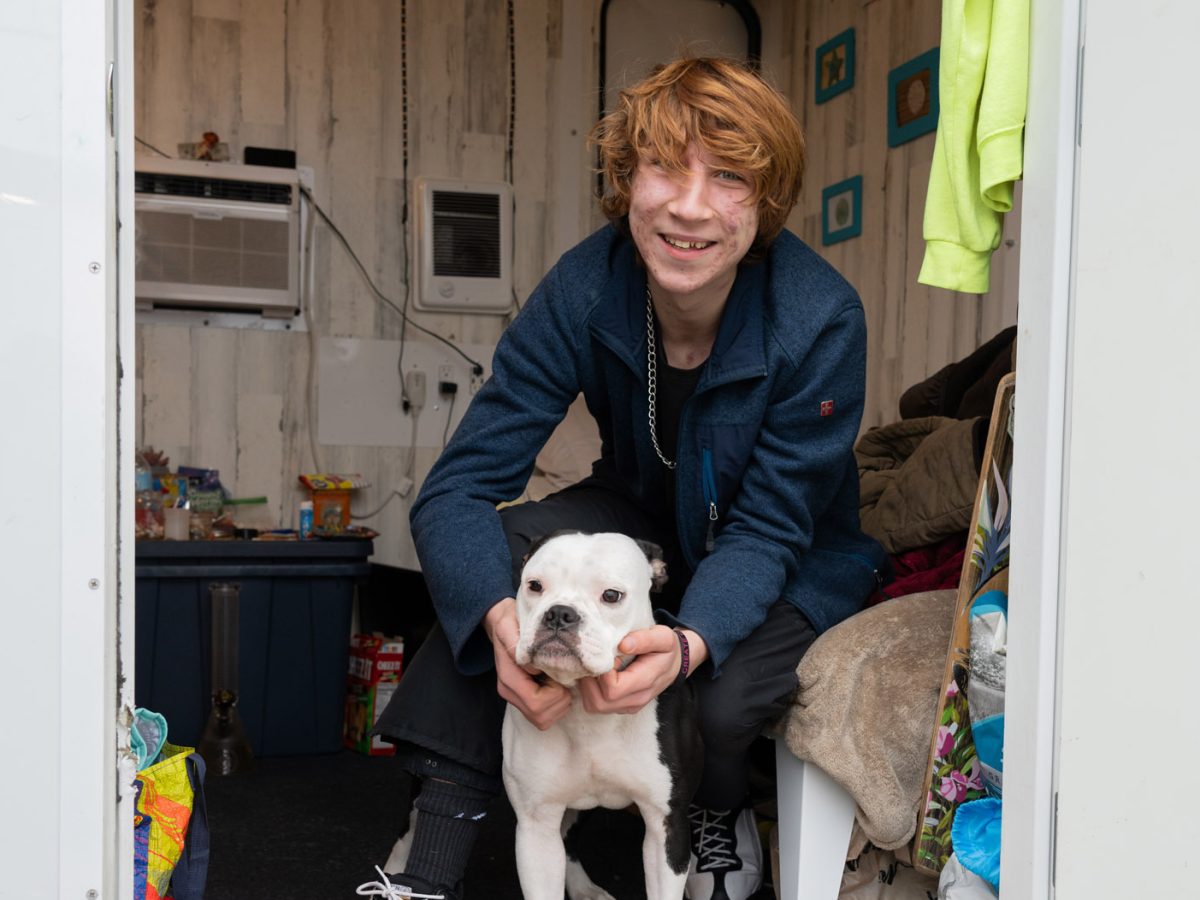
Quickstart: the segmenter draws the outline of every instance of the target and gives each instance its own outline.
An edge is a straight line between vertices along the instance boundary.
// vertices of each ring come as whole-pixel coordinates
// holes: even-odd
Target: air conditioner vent
[[[452,277],[499,278],[501,273],[500,254],[499,196],[495,194],[476,194],[461,192],[433,191],[433,263],[435,276]]]
[[[288,206],[292,204],[293,186],[286,184],[232,180],[140,171],[135,173],[135,193],[168,196],[202,198],[255,203],[267,203]]]
[[[464,181],[418,177],[416,181],[416,271],[418,287],[415,299],[416,308],[429,311],[504,314],[513,304],[511,272],[512,244],[512,192],[509,184]]]
[[[292,318],[299,307],[299,176],[297,170],[184,160],[145,158],[138,160],[135,170],[135,288],[139,308],[182,308],[252,312],[271,317]]]

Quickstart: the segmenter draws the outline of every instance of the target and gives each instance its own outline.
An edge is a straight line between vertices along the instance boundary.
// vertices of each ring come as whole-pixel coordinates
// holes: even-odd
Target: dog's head
[[[527,555],[516,600],[520,635],[515,658],[520,665],[533,665],[556,681],[568,685],[585,676],[602,674],[614,668],[619,642],[631,631],[654,626],[650,593],[667,580],[660,547],[616,533],[587,534],[563,532],[535,542]]]

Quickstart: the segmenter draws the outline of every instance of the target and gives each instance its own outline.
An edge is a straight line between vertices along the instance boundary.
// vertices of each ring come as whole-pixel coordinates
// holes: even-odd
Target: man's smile
[[[682,250],[700,250],[705,249],[715,243],[714,241],[687,240],[674,238],[666,235],[662,235],[662,239],[668,244],[673,247]]]

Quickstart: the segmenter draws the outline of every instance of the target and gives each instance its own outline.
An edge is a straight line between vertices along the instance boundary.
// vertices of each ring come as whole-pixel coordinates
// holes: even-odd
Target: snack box
[[[403,638],[358,634],[351,637],[343,735],[343,745],[370,756],[390,756],[395,754],[395,746],[376,737],[370,737],[369,733],[396,689],[402,673],[404,645]]]

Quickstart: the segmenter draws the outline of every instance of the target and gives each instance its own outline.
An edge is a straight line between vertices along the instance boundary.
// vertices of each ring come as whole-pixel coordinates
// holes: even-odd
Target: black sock
[[[462,880],[478,832],[486,813],[490,795],[459,784],[427,778],[414,804],[417,814],[414,834],[405,871],[430,883],[454,888]]]

